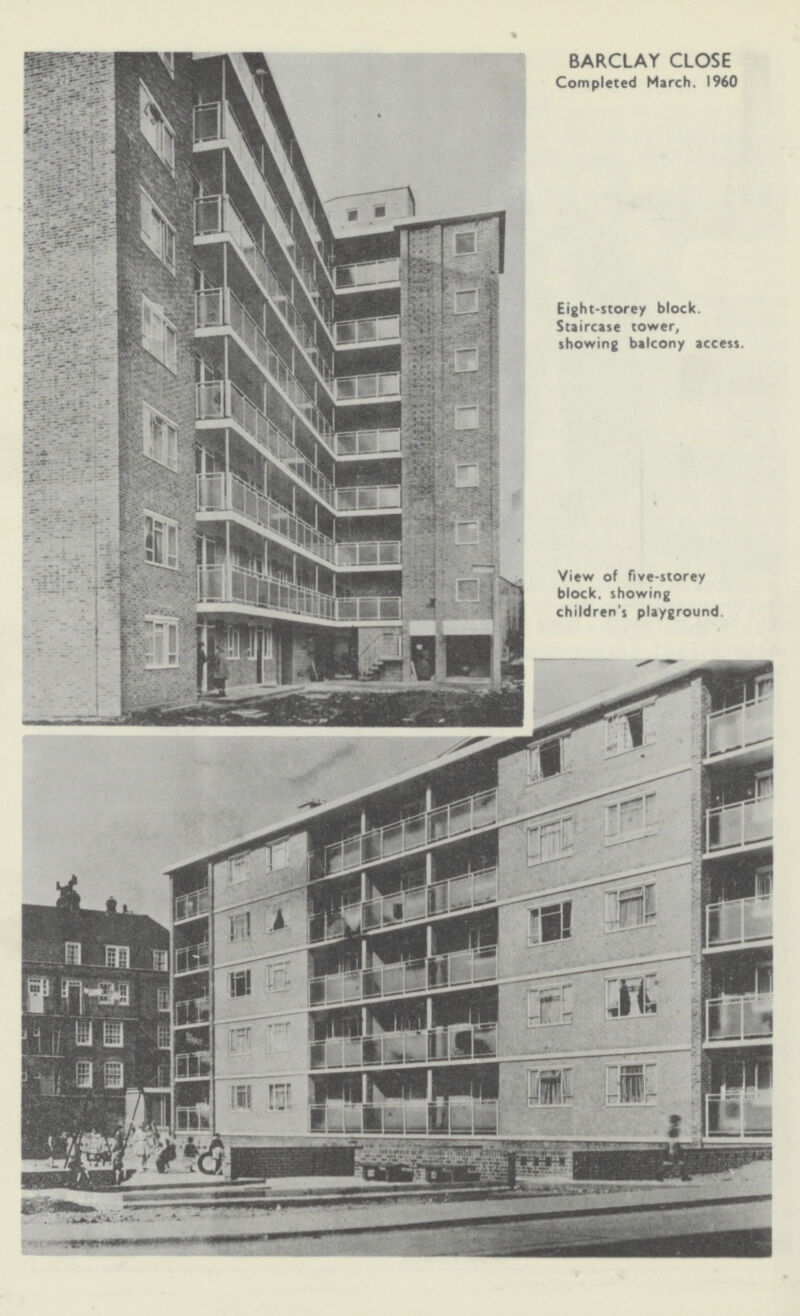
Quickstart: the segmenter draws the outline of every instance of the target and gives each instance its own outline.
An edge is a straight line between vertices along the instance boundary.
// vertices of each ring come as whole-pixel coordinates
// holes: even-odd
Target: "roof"
[[[499,219],[499,272],[502,273],[504,269],[505,221],[506,214],[505,209],[492,209],[466,213],[438,215],[416,216],[395,220],[394,228],[420,228],[438,224],[464,223],[495,218]]]

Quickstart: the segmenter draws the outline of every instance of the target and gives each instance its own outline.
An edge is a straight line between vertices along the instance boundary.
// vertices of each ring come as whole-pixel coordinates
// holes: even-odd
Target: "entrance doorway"
[[[436,671],[436,643],[435,636],[411,636],[411,662],[417,681],[426,681],[435,679]]]

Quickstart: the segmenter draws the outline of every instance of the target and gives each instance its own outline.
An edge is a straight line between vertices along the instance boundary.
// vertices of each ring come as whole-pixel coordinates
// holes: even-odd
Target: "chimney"
[[[107,914],[111,915],[116,914],[117,910],[117,901],[113,898],[108,898],[106,902],[106,910]]]
[[[123,914],[127,914],[129,912],[127,904],[123,904],[123,911],[122,909]]]

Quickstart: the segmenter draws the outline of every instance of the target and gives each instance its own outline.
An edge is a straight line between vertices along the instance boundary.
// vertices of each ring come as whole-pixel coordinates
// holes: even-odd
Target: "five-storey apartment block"
[[[498,532],[498,287],[503,266],[504,212],[418,218],[410,188],[400,188],[321,203],[265,59],[252,54],[30,54],[27,67],[26,212],[25,676],[27,717],[107,717],[131,709],[192,700],[222,653],[232,686],[286,684],[343,673],[373,679],[499,680],[502,651]]]
[[[670,1115],[680,1115],[686,1142],[758,1144],[771,1133],[772,948],[772,675],[766,663],[648,663],[635,682],[541,719],[532,740],[475,740],[366,792],[314,808],[169,870],[173,894],[175,1113],[178,1130],[216,1128],[236,1146],[354,1141],[361,1155],[403,1159],[432,1156],[431,1148],[543,1145],[564,1157],[576,1146],[645,1146],[664,1142]]]

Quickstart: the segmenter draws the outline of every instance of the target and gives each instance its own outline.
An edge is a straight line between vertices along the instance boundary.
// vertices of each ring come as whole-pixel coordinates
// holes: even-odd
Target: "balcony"
[[[429,1103],[424,1100],[398,1100],[368,1105],[348,1105],[342,1102],[330,1102],[309,1106],[309,1127],[311,1132],[332,1133],[361,1133],[409,1135],[454,1135],[463,1136],[496,1134],[498,1130],[498,1104],[496,1099],[480,1100],[464,1097]]]
[[[310,1069],[367,1068],[390,1067],[411,1064],[439,1063],[492,1058],[497,1056],[497,1023],[474,1025],[463,1023],[427,1030],[410,1030],[352,1038],[332,1038],[310,1044]]]
[[[288,508],[246,483],[234,474],[217,473],[197,476],[197,511],[234,511],[256,525],[307,552],[330,563],[335,561],[335,543],[315,528],[292,513]],[[198,388],[210,388],[210,385],[199,385]]]
[[[400,372],[386,372],[382,373],[337,377],[335,381],[335,394],[337,404],[366,401],[400,400]]]
[[[313,332],[296,309],[290,296],[232,200],[227,196],[210,196],[196,199],[194,203],[194,236],[200,238],[205,237],[228,236],[241,260],[247,265],[259,286],[262,293],[292,334],[328,388],[332,387],[333,372],[331,365],[316,344]]]
[[[336,597],[337,619],[341,622],[400,621],[402,613],[402,599],[398,596],[366,596]]]
[[[192,1132],[210,1130],[210,1111],[208,1105],[200,1105],[196,1106],[175,1106],[175,1127],[177,1132]]]
[[[741,1139],[770,1137],[772,1133],[772,1091],[764,1091],[755,1096],[748,1096],[742,1093],[706,1094],[706,1137],[729,1137]]]
[[[710,852],[745,846],[771,840],[773,833],[773,817],[772,796],[759,799],[746,800],[706,810],[706,851]]]
[[[336,434],[336,453],[338,458],[345,458],[383,456],[399,456],[401,452],[401,431],[397,429],[380,429],[376,430],[363,430],[340,432]]]
[[[401,541],[352,541],[350,542],[339,542],[336,547],[336,565],[341,568],[371,567],[375,568],[401,566]]]
[[[325,847],[322,853],[323,875],[327,876],[381,860],[385,860],[430,844],[466,834],[496,824],[497,820],[497,791],[493,789],[438,807],[427,813],[422,813]]]
[[[175,1025],[179,1027],[208,1024],[210,1020],[210,996],[204,995],[194,998],[175,1002]]]
[[[362,904],[358,902],[352,905],[342,906],[336,911],[319,913],[310,915],[308,921],[309,942],[321,942],[345,938],[359,934],[362,929]]]
[[[210,963],[209,942],[203,942],[197,944],[176,949],[174,953],[175,975],[184,974],[198,971],[207,968]]]
[[[494,981],[497,975],[497,947],[491,946],[465,949],[427,958],[358,969],[312,978],[309,984],[309,1001],[311,1006],[325,1006],[397,996],[432,990],[465,986]]]
[[[744,703],[732,708],[718,711],[709,715],[707,721],[707,754],[709,758],[754,745],[773,738],[773,698],[769,697]]]
[[[331,621],[335,619],[336,598],[273,576],[260,574],[247,569],[231,566],[220,565],[211,567],[198,567],[198,601],[202,603],[213,602],[235,603],[296,616],[316,618]]]
[[[390,258],[382,260],[338,266],[335,271],[335,282],[337,291],[344,291],[389,283],[398,283],[400,278],[400,258]]]
[[[337,488],[336,493],[336,510],[340,513],[359,513],[390,512],[399,513],[401,509],[401,485],[383,486],[364,485],[364,486]]]
[[[230,289],[205,289],[195,295],[196,329],[230,328],[237,335],[260,365],[271,382],[282,391],[305,423],[331,447],[333,440],[333,427],[314,402],[244,306]]]
[[[210,891],[209,887],[204,887],[177,897],[174,903],[174,922],[178,922],[194,918],[209,912],[211,906]]]
[[[750,941],[771,939],[773,931],[773,895],[767,895],[719,902],[706,907],[706,947],[746,945]]]
[[[749,995],[723,997],[706,1001],[706,1041],[742,1041],[773,1037],[773,994]]]
[[[335,913],[312,915],[309,920],[309,941],[316,942],[340,939],[356,933],[374,931],[400,926],[406,923],[439,915],[464,912],[497,901],[498,875],[496,867],[459,875],[427,886],[423,885],[346,907]]]
[[[208,1077],[211,1073],[211,1056],[209,1051],[197,1051],[199,1052],[180,1053],[175,1055],[175,1080],[183,1080]]]
[[[400,315],[385,316],[337,322],[335,326],[335,339],[337,347],[349,347],[378,344],[385,341],[397,341],[400,336]]]

